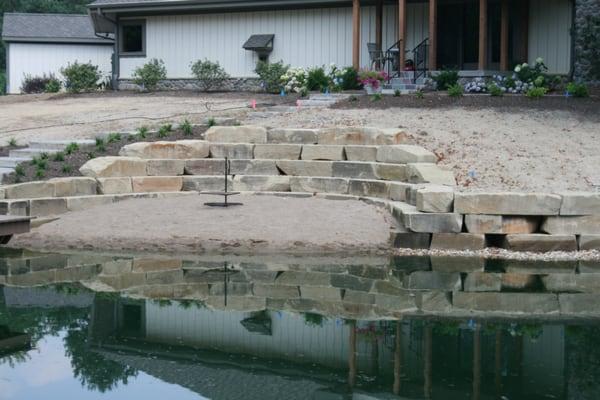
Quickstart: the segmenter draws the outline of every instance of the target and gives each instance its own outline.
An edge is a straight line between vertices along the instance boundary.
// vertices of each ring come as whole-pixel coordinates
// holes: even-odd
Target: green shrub
[[[278,93],[281,89],[281,76],[285,74],[288,70],[290,66],[283,64],[282,60],[275,63],[271,63],[263,61],[259,61],[256,66],[255,71],[260,78],[261,81],[265,90],[270,93]]]
[[[40,159],[43,160],[48,160],[49,158],[49,154],[47,152],[44,152],[40,153]]]
[[[79,150],[79,145],[75,142],[71,142],[73,143],[68,144],[66,148],[65,149],[65,153],[68,155],[70,155],[75,152]]]
[[[184,135],[188,136],[193,135],[193,128],[191,123],[186,119],[185,119],[179,126],[182,131]]]
[[[547,92],[547,88],[543,87],[532,87],[534,88],[530,88],[526,93],[526,96],[530,98],[534,98],[535,99],[543,97]]]
[[[354,102],[358,101],[358,97],[355,95],[351,95],[348,99],[349,102]]]
[[[45,170],[47,167],[47,159],[40,158],[36,157],[34,157],[31,161],[31,165],[37,167],[37,169]]]
[[[329,77],[333,85],[333,90],[337,91],[342,90],[357,90],[362,88],[362,84],[359,80],[359,71],[351,66],[339,69],[335,66],[331,68]]]
[[[44,169],[37,168],[35,175],[36,178],[40,179],[44,178],[45,174],[45,173]]]
[[[94,152],[87,152],[86,155],[89,158],[87,159],[92,159],[96,158],[96,156]]]
[[[12,147],[16,147],[17,146],[17,142],[16,138],[12,137],[9,140],[8,145]]]
[[[440,73],[433,77],[433,79],[436,83],[437,90],[448,90],[452,86],[457,85],[459,77],[458,71],[454,70],[444,70],[440,72]]]
[[[166,79],[166,68],[163,61],[159,59],[154,58],[142,66],[135,69],[133,75],[133,82],[138,85],[140,85],[142,90],[155,90],[160,81]]]
[[[16,176],[24,176],[25,174],[25,170],[23,166],[24,165],[18,164],[15,167],[15,172]]]
[[[72,167],[70,165],[66,164],[62,166],[62,172],[66,174],[71,173],[72,169]]]
[[[53,77],[52,76],[44,88],[44,92],[49,93],[58,93],[60,90],[62,85],[60,81],[57,79]]]
[[[504,96],[503,95],[504,93],[502,89],[495,83],[490,83],[487,87],[487,89],[491,96],[496,97]]]
[[[308,91],[317,90],[322,91],[329,87],[330,81],[323,67],[316,67],[310,69],[307,76],[306,87]]]
[[[4,72],[0,71],[0,95],[5,95],[6,93],[6,88],[7,84],[6,79],[6,75]]]
[[[137,134],[139,138],[145,139],[147,136],[149,130],[148,129],[146,126],[143,126],[137,129]]]
[[[450,97],[462,97],[464,93],[464,90],[463,86],[458,83],[455,83],[455,84],[449,87],[448,88],[447,92]]]
[[[122,138],[121,134],[117,132],[112,132],[114,133],[109,133],[107,137],[107,142],[108,144],[118,142],[122,140]]]
[[[101,146],[103,146],[105,144],[105,140],[101,137],[96,137],[95,140],[95,145],[96,147]]]
[[[230,78],[229,74],[222,68],[218,62],[212,62],[206,59],[194,62],[191,66],[192,73],[199,82],[199,86],[205,91],[222,87],[225,81]]]
[[[383,97],[381,93],[376,93],[371,96],[371,101],[373,101],[373,102],[382,100]]]
[[[401,95],[401,91],[398,89],[397,88],[394,92],[394,97],[400,97]]]
[[[216,121],[214,117],[209,117],[207,121],[208,128],[209,127],[211,127],[216,125]]]
[[[172,125],[170,124],[165,124],[159,128],[158,135],[159,138],[163,138],[167,137],[172,130]]]
[[[20,88],[21,92],[28,94],[37,93],[41,93],[45,92],[47,86],[51,81],[56,79],[52,74],[48,75],[44,74],[45,75],[39,76],[25,75]]]
[[[53,157],[53,161],[58,162],[63,162],[64,160],[64,153],[62,152],[56,152]]]
[[[77,93],[81,92],[94,91],[98,89],[101,76],[98,66],[88,63],[82,64],[75,62],[60,70],[65,79],[65,89],[71,93]]]
[[[424,92],[420,89],[415,92],[415,95],[418,100],[419,99],[423,99],[424,97]]]
[[[307,97],[309,93],[309,89],[305,88],[307,87],[303,87],[301,88],[299,93],[300,97]]]
[[[576,82],[571,82],[567,84],[566,89],[568,93],[574,97],[582,98],[590,96],[589,95],[589,91],[586,85],[581,83],[582,84],[574,83]]]

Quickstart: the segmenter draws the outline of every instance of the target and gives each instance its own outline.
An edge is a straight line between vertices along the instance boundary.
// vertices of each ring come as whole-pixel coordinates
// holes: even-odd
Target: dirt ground
[[[252,94],[197,94],[188,92],[141,94],[119,92],[78,96],[56,95],[8,96],[0,97],[0,145],[14,136],[21,144],[33,138],[63,139],[78,138],[93,138],[101,132],[135,129],[142,125],[156,126],[163,122],[179,122],[185,118],[193,122],[201,122],[207,117],[228,116],[238,118],[241,122],[276,127],[318,127],[362,125],[405,128],[415,142],[437,153],[441,164],[454,171],[462,190],[509,190],[532,191],[592,190],[600,187],[600,103],[597,97],[585,100],[559,97],[551,97],[535,100],[519,97],[492,98],[485,96],[467,96],[457,100],[429,93],[422,99],[407,95],[398,98],[386,97],[380,103],[359,95],[357,102],[344,101],[332,109],[270,107],[277,105],[294,106],[295,98]],[[249,106],[254,98],[259,107],[253,111]]]
[[[72,249],[167,253],[189,253],[266,254],[270,253],[291,254],[307,254],[382,253],[390,249],[389,236],[390,228],[394,225],[393,218],[387,211],[359,201],[347,200],[330,200],[316,197],[302,198],[244,195],[236,196],[235,201],[241,201],[243,205],[225,209],[205,206],[204,202],[223,200],[214,196],[191,195],[186,197],[129,200],[81,211],[64,214],[57,220],[43,225],[29,233],[16,236],[9,244],[14,247],[53,250],[67,250]]]

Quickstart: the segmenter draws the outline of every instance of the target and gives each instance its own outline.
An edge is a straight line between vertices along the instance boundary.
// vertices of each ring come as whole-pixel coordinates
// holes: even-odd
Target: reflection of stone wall
[[[600,0],[576,0],[576,12],[574,28],[575,40],[575,55],[574,76],[576,80],[581,80],[596,84],[600,84]],[[593,31],[595,31],[595,40],[585,39]]]

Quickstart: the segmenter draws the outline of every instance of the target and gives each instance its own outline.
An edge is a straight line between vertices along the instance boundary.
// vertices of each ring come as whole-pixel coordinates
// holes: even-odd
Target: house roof
[[[268,9],[274,7],[312,7],[317,6],[351,4],[351,0],[96,0],[87,6],[90,8],[98,8],[115,10],[122,9],[170,9],[185,8],[213,10],[225,9],[229,10],[238,9],[258,9],[263,8]]]
[[[97,37],[89,15],[71,14],[46,14],[24,13],[5,13],[2,32],[2,39],[7,42],[39,42],[62,43],[87,43],[110,44],[113,40]]]

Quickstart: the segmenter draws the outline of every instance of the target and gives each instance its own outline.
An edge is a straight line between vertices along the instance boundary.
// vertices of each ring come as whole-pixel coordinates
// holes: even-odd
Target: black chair
[[[386,59],[385,54],[377,44],[378,43],[367,43],[368,53],[369,51],[370,63],[371,69],[385,69]]]

